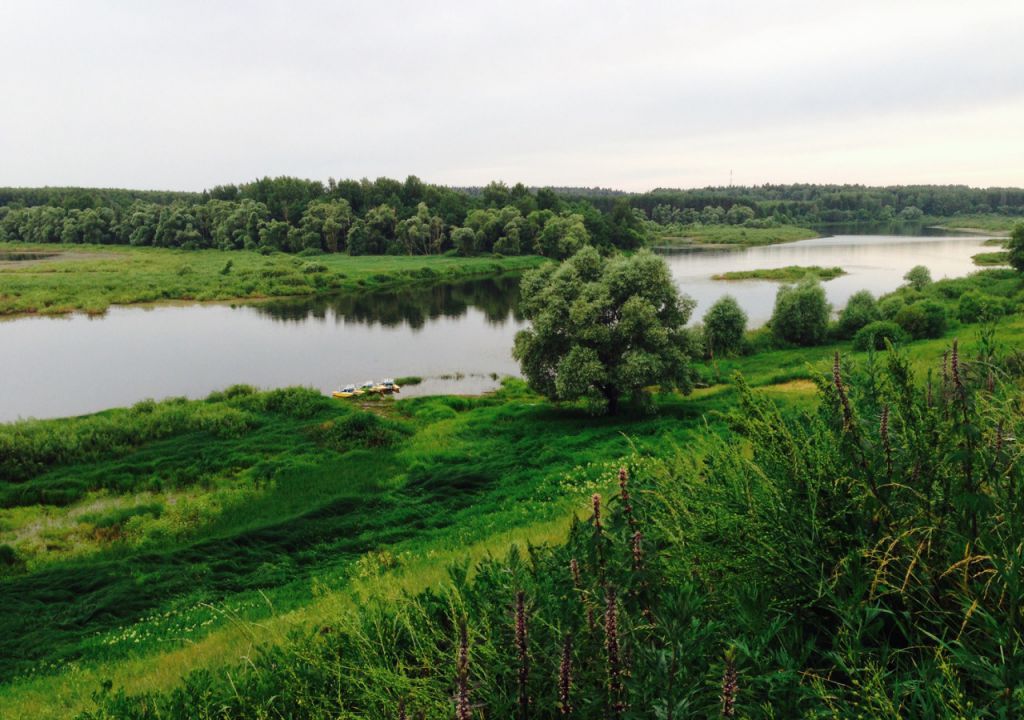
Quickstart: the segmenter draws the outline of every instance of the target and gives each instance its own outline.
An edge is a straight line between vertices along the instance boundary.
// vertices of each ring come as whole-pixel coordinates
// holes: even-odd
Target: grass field
[[[709,437],[725,431],[725,413],[735,405],[734,371],[793,410],[810,407],[815,379],[828,371],[834,350],[848,351],[848,345],[772,351],[701,367],[706,385],[687,398],[663,396],[656,415],[595,418],[574,407],[555,407],[511,380],[496,394],[479,398],[446,397],[345,404],[297,389],[262,394],[242,387],[199,401],[167,401],[77,419],[21,423],[0,428],[5,474],[22,480],[5,484],[0,499],[0,542],[18,555],[0,585],[0,676],[0,717],[63,717],[89,706],[91,694],[105,678],[132,692],[166,689],[195,667],[225,668],[245,659],[257,644],[287,642],[290,632],[325,622],[360,599],[418,591],[445,580],[448,566],[506,552],[510,544],[560,543],[574,512],[583,510],[590,493],[604,489],[622,459],[662,456],[674,448],[698,450]],[[925,371],[947,345],[951,336],[908,346],[911,363]],[[1024,342],[1024,321],[1017,319],[1002,324],[999,340],[1010,347]],[[956,330],[967,349],[977,344],[978,325]],[[867,362],[865,354],[850,354],[853,364]]]
[[[666,399],[657,417],[595,418],[575,408],[556,409],[511,380],[499,394],[483,398],[430,398],[368,404],[368,411],[297,390],[260,395],[241,389],[198,402],[171,401],[71,420],[21,424],[2,428],[7,457],[39,462],[58,456],[73,460],[7,487],[0,512],[0,543],[14,547],[20,561],[0,584],[0,672],[7,683],[0,690],[0,714],[30,712],[38,717],[58,717],[87,703],[90,689],[106,676],[135,689],[162,687],[195,665],[244,656],[254,639],[281,639],[289,627],[324,617],[358,587],[386,572],[400,586],[419,589],[443,577],[448,563],[479,557],[485,550],[503,551],[511,540],[558,541],[570,515],[626,455],[655,453],[669,437],[676,441],[706,432],[702,417],[722,406],[719,391],[688,399]],[[387,424],[388,442],[376,442],[377,429],[361,430],[368,415]],[[341,433],[321,428],[343,423],[358,429]]]
[[[788,225],[783,225],[767,228],[751,228],[735,225],[711,225],[693,224],[665,228],[661,233],[655,236],[653,244],[660,246],[672,246],[690,244],[753,246],[766,245],[797,241],[817,237],[818,233],[811,229]]]
[[[257,252],[206,250],[193,251],[121,246],[63,246],[0,243],[0,316],[25,313],[58,314],[78,310],[99,314],[112,304],[122,304],[267,298],[392,287],[406,283],[447,281],[522,271],[543,261],[540,257],[358,256],[335,254],[300,257],[278,253],[263,255]],[[6,260],[2,258],[33,253],[57,253],[46,258],[24,261]]]
[[[971,215],[960,215],[949,217],[928,218],[928,224],[940,228],[978,231],[1004,234],[1009,232],[1017,224],[1024,222],[1024,218],[998,214],[973,214]]]
[[[767,280],[785,282],[796,282],[809,275],[813,275],[824,282],[846,274],[846,271],[839,267],[833,267],[827,268],[819,266],[787,266],[782,268],[760,269],[727,272],[712,276],[716,280],[730,281],[747,280]]]

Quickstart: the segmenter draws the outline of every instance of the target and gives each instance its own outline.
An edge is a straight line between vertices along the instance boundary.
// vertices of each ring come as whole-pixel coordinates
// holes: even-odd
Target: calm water
[[[931,271],[933,279],[961,276],[978,269],[970,258],[975,254],[993,249],[984,245],[985,237],[926,237],[879,235],[836,235],[791,243],[740,250],[681,248],[664,254],[680,287],[698,302],[694,319],[699,319],[711,304],[725,293],[733,294],[748,314],[750,327],[758,327],[770,318],[779,283],[768,281],[718,281],[710,279],[713,275],[727,271],[784,267],[792,265],[829,267],[839,266],[849,273],[824,283],[827,296],[835,308],[842,308],[853,293],[866,288],[876,295],[891,291],[902,284],[902,276],[915,265],[926,265]]]
[[[145,399],[173,396],[200,397],[234,383],[246,383],[267,388],[299,384],[329,392],[343,384],[414,374],[426,378],[420,386],[407,386],[401,394],[476,393],[495,387],[495,376],[518,373],[509,351],[521,321],[515,314],[518,281],[505,279],[367,295],[283,301],[257,305],[202,305],[111,309],[104,317],[24,318],[0,322],[0,421],[81,414]],[[840,307],[853,292],[866,288],[878,294],[900,286],[902,275],[915,264],[927,265],[935,278],[962,275],[974,270],[969,257],[983,250],[983,238],[860,236],[831,237],[742,251],[700,250],[675,252],[665,255],[681,288],[699,301],[695,320],[722,294],[732,293],[747,311],[754,326],[769,318],[778,283],[755,281],[729,283],[709,280],[712,274],[730,270],[803,265],[842,266],[851,274],[824,284],[831,301]]]

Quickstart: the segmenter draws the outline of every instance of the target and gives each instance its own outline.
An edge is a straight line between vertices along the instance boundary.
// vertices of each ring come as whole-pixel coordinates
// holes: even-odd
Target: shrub
[[[837,329],[838,337],[846,339],[853,337],[856,332],[871,323],[878,321],[881,317],[877,303],[873,295],[868,290],[862,290],[851,296],[846,305],[840,314]]]
[[[830,306],[826,299],[825,293],[817,278],[810,277],[795,285],[783,285],[778,291],[771,323],[773,333],[777,339],[803,346],[815,345],[822,342],[827,334]]]
[[[853,338],[853,348],[862,352],[870,349],[879,350],[885,349],[886,339],[894,345],[906,340],[907,334],[899,325],[891,321],[876,321],[866,325],[856,332]]]
[[[1024,223],[1018,223],[1012,231],[1010,240],[1008,244],[1008,261],[1011,266],[1018,271],[1024,273]]]
[[[394,444],[405,436],[411,434],[411,430],[403,423],[385,419],[371,412],[355,411],[337,420],[325,422],[315,427],[312,432],[314,439],[321,444],[339,452],[345,452],[354,448],[363,448],[386,447]]]
[[[907,281],[910,286],[919,291],[933,282],[928,268],[922,265],[917,265],[905,274],[903,279]]]
[[[907,304],[900,296],[890,296],[880,300],[877,305],[881,319],[888,320],[894,320],[899,311]]]
[[[913,339],[934,338],[940,337],[947,329],[947,319],[944,307],[938,302],[931,300],[922,300],[902,308],[896,315],[895,322],[901,326]]]
[[[986,294],[976,289],[972,289],[960,296],[958,307],[958,319],[963,323],[974,323],[994,320],[1006,314],[1008,310],[1006,301],[1000,298]]]
[[[708,352],[724,355],[735,354],[740,348],[742,343],[747,321],[747,315],[740,307],[735,298],[730,295],[725,295],[713,304],[704,317],[704,338]]]

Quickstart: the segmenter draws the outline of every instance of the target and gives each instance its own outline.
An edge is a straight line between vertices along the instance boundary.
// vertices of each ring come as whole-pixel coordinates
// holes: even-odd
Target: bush
[[[884,320],[895,320],[896,316],[903,307],[907,304],[900,296],[890,296],[880,300],[877,305],[880,317]]]
[[[371,412],[355,411],[337,420],[323,423],[315,427],[312,432],[314,439],[321,444],[339,452],[345,452],[354,448],[364,448],[387,447],[394,444],[404,436],[411,434],[411,430],[402,423],[385,419]]]
[[[778,291],[771,323],[773,333],[777,339],[803,346],[818,345],[826,339],[830,309],[823,288],[816,278],[810,277],[795,285],[783,285]]]
[[[903,279],[907,281],[910,286],[919,291],[933,282],[928,268],[922,265],[917,265],[905,274]]]
[[[1006,314],[1009,309],[1005,300],[994,296],[988,295],[976,289],[972,289],[960,296],[958,307],[958,319],[963,323],[974,323],[994,320]]]
[[[878,304],[872,294],[866,290],[862,290],[851,296],[846,305],[840,314],[837,329],[838,337],[846,339],[853,337],[857,331],[870,324],[881,319]]]
[[[1016,225],[1011,233],[1011,237],[1008,246],[1008,262],[1012,267],[1020,272],[1024,273],[1024,222]]]
[[[944,307],[938,302],[931,300],[922,300],[907,306],[900,310],[896,315],[895,322],[903,328],[913,339],[934,338],[941,337],[947,328],[947,319]]]
[[[735,298],[730,295],[725,295],[711,306],[704,318],[704,336],[707,352],[714,354],[727,355],[733,354],[739,351],[741,347],[747,322],[747,315],[740,307]]]
[[[876,321],[866,325],[856,332],[853,338],[853,349],[860,351],[865,351],[870,349],[879,350],[885,349],[886,340],[895,345],[905,341],[907,337],[906,331],[893,321]]]

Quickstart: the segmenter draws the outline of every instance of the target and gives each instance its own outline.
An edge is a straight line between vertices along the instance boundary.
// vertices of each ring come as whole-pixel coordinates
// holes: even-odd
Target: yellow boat
[[[400,387],[395,383],[393,379],[387,378],[382,381],[379,385],[374,386],[373,391],[382,394],[388,394],[400,392]]]
[[[340,390],[337,390],[332,393],[332,397],[342,399],[346,399],[363,395],[364,394],[363,390],[356,389],[354,385],[347,385]]]

